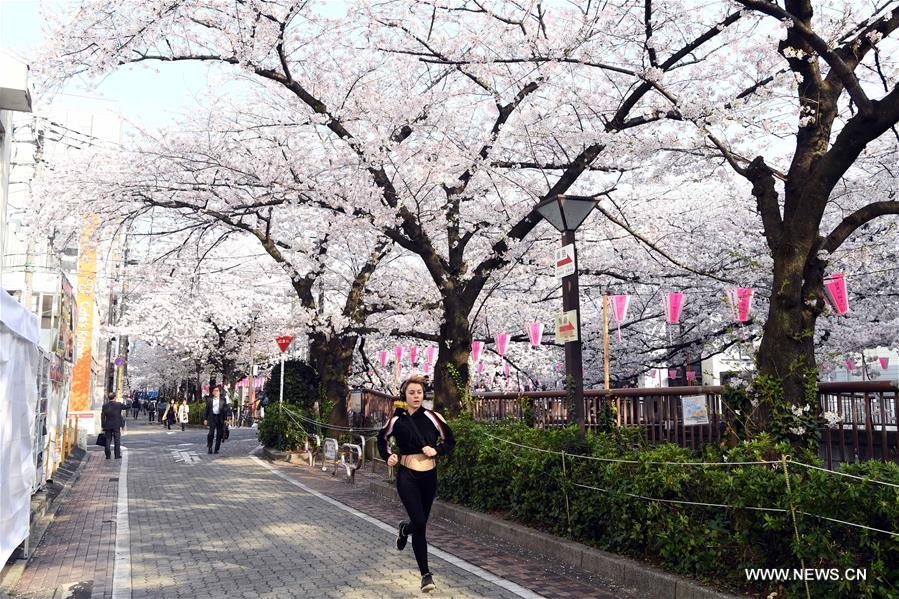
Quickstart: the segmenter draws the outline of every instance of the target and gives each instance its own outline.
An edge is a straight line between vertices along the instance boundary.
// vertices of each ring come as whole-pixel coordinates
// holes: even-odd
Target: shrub
[[[322,393],[320,379],[316,370],[306,362],[294,360],[285,361],[284,403],[291,404],[306,410],[310,410],[315,402],[320,400]],[[271,376],[265,383],[263,390],[263,395],[268,401],[263,405],[278,403],[280,394],[281,365],[277,364],[273,370]]]
[[[292,451],[302,449],[305,445],[306,434],[302,427],[298,424],[296,418],[287,413],[293,409],[287,404],[274,403],[265,408],[265,417],[258,423],[257,438],[264,446],[282,451]]]
[[[519,423],[495,426],[460,418],[451,423],[457,439],[456,449],[441,465],[440,496],[476,509],[502,512],[523,523],[611,551],[660,564],[671,571],[763,596],[806,597],[803,583],[747,582],[743,568],[802,568],[867,568],[867,582],[809,582],[811,597],[899,597],[899,538],[805,515],[813,514],[891,531],[899,531],[899,493],[895,488],[864,482],[788,463],[791,492],[788,496],[782,464],[726,466],[657,465],[648,462],[716,462],[777,461],[792,449],[786,441],[776,442],[765,433],[731,448],[706,447],[700,457],[673,444],[645,447],[628,431],[610,431],[579,440],[573,427],[544,431],[531,429]],[[843,468],[845,472],[899,484],[899,466],[891,463],[868,462]],[[771,507],[788,512],[769,512],[648,501],[637,496],[743,507]],[[552,451],[542,452],[512,446],[493,437]],[[797,512],[798,544],[789,512],[791,500]],[[633,461],[629,463],[588,460],[573,454]],[[804,454],[800,461],[820,466],[815,455]],[[566,452],[564,471],[560,454]]]

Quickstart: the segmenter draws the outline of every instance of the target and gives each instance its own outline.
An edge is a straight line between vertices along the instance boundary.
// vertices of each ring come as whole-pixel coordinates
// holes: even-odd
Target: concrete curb
[[[88,450],[84,449],[85,454],[79,461],[71,476],[63,483],[63,487],[53,501],[46,504],[33,527],[29,538],[31,550],[27,559],[18,559],[4,567],[0,567],[0,598],[5,597],[4,593],[11,594],[15,588],[32,559],[45,534],[61,505],[66,501],[71,489],[80,477],[82,471],[88,460]]]
[[[290,452],[277,450],[263,446],[263,454],[269,459],[275,461],[281,461],[291,463],[308,464],[306,453]]]
[[[535,530],[531,528],[463,507],[438,500],[433,503],[432,514],[456,524],[490,536],[564,564],[585,570],[622,587],[636,591],[641,596],[650,599],[743,599],[743,597],[714,590],[692,580],[666,572],[649,564],[596,549]],[[396,487],[380,481],[372,481],[369,488],[374,495],[399,503]]]

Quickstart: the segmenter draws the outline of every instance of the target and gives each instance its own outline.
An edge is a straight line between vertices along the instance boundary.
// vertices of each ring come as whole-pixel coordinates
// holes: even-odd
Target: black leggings
[[[410,523],[404,528],[403,532],[412,536],[412,544],[416,560],[421,574],[429,573],[426,534],[427,522],[435,495],[437,486],[437,477],[436,468],[428,471],[421,472],[410,469],[400,465],[397,472],[396,483],[397,490],[403,504],[409,516]]]

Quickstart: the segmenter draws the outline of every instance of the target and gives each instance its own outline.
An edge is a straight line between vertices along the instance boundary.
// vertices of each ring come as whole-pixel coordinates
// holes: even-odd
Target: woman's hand
[[[425,456],[430,457],[435,457],[437,454],[437,450],[430,446],[425,446],[422,448],[422,452]]]
[[[387,463],[389,467],[395,467],[399,461],[399,457],[395,454],[391,454],[388,459]]]

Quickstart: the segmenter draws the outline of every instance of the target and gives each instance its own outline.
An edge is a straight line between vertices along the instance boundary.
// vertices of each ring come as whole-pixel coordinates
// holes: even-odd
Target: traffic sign
[[[114,365],[118,367],[123,365],[125,364],[125,360],[123,357],[119,356],[120,357],[116,357],[114,361]]]
[[[566,343],[578,340],[577,319],[577,310],[570,310],[555,317],[555,328],[556,342]]]
[[[555,278],[562,278],[574,274],[576,266],[575,261],[575,249],[574,244],[567,244],[556,250],[554,254]]]
[[[294,339],[293,336],[277,336],[276,341],[282,353],[286,351]]]

